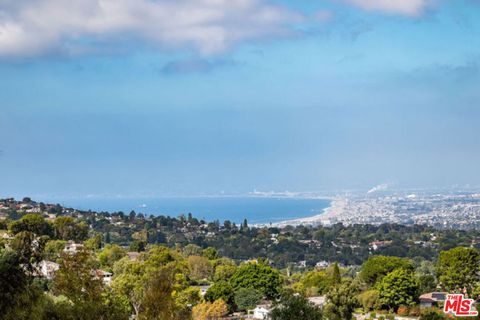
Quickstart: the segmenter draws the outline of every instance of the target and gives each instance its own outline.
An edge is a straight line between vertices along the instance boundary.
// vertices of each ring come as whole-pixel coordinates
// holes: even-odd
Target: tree
[[[141,252],[145,251],[146,247],[146,242],[141,240],[134,240],[130,245],[129,250],[132,251],[137,252]]]
[[[334,285],[337,285],[341,283],[341,276],[339,267],[337,263],[335,261],[333,268],[332,277],[332,281]]]
[[[215,268],[213,279],[216,282],[222,280],[226,281],[230,279],[232,277],[235,272],[237,267],[234,265],[220,265]]]
[[[437,276],[442,287],[449,292],[462,292],[465,288],[469,294],[471,294],[475,283],[479,281],[480,261],[480,256],[476,249],[472,248],[458,247],[447,251],[442,251],[440,254],[437,265]]]
[[[292,292],[288,291],[283,293],[279,301],[276,302],[270,314],[271,320],[295,320],[299,319],[306,320],[319,320],[323,319],[322,315],[322,311],[312,303],[307,300],[304,296],[300,295],[294,295]]]
[[[209,247],[203,250],[203,256],[210,260],[214,260],[218,258],[218,252],[215,248],[211,247]]]
[[[145,319],[188,319],[189,315],[189,310],[185,306],[178,303],[177,298],[180,300],[184,299],[183,291],[188,288],[188,284],[186,280],[187,268],[186,264],[181,255],[165,247],[157,246],[152,246],[149,251],[143,254],[141,259],[135,261],[131,261],[126,257],[121,259],[114,264],[114,272],[116,276],[113,281],[112,286],[115,292],[128,301],[135,312],[136,318]]]
[[[84,246],[88,249],[92,251],[96,251],[100,249],[102,245],[102,238],[101,234],[97,233],[92,237],[84,241]]]
[[[26,290],[28,283],[28,279],[20,265],[20,262],[17,255],[14,252],[6,251],[0,254],[0,314],[3,315],[9,310],[20,306],[21,304],[19,297]]]
[[[358,302],[356,298],[358,291],[358,289],[356,285],[350,281],[347,281],[342,284],[331,289],[327,295],[327,300],[328,302],[324,308],[324,312],[327,319],[332,320],[351,320],[353,313]]]
[[[194,256],[201,256],[202,254],[202,248],[194,244],[187,244],[183,249],[183,254],[185,257]]]
[[[205,302],[195,306],[192,311],[193,319],[196,320],[211,320],[220,319],[228,314],[228,309],[226,303],[221,299],[211,302]]]
[[[14,234],[25,231],[30,232],[38,236],[46,235],[51,237],[52,233],[52,228],[50,224],[39,214],[26,214],[21,218],[13,222],[9,226],[10,232]]]
[[[210,262],[207,258],[199,256],[189,256],[187,260],[188,262],[191,277],[196,280],[200,280],[205,279],[211,276],[213,272],[213,270],[212,266]]]
[[[65,247],[66,243],[66,241],[62,240],[51,240],[46,243],[44,250],[44,256],[45,260],[54,261],[55,261],[59,258]]]
[[[10,244],[11,248],[16,254],[19,260],[19,263],[21,263],[29,275],[32,275],[35,270],[35,265],[43,259],[43,251],[46,241],[48,237],[36,237],[32,232],[26,231],[21,231],[13,238]]]
[[[239,290],[235,292],[234,299],[236,305],[238,310],[243,311],[249,310],[255,308],[255,307],[261,300],[263,296],[262,295],[259,291],[251,288],[240,288]]]
[[[358,301],[362,306],[365,312],[366,312],[377,309],[380,307],[379,293],[378,290],[367,290],[358,295],[357,298]]]
[[[430,261],[422,261],[419,267],[416,268],[415,273],[418,281],[419,287],[419,292],[420,294],[434,291],[436,289],[438,282],[436,276],[435,265]]]
[[[81,319],[97,319],[99,311],[101,310],[103,287],[102,280],[93,276],[95,262],[89,252],[85,250],[80,250],[74,254],[64,253],[61,257],[59,270],[56,272],[54,280],[54,291],[58,294],[62,294],[68,298],[73,302],[76,312]]]
[[[384,277],[381,281],[379,287],[379,292],[380,302],[390,308],[396,309],[401,305],[411,306],[415,304],[418,294],[418,285],[413,273],[411,271],[403,269],[396,269]]]
[[[98,253],[97,257],[102,267],[113,268],[114,263],[127,255],[124,249],[117,245],[113,244],[114,245],[108,244],[103,248],[103,250]]]
[[[334,284],[331,277],[329,277],[325,271],[310,271],[305,274],[300,281],[301,286],[303,291],[307,290],[314,293],[315,295],[320,294],[325,294]]]
[[[365,281],[368,284],[372,285],[383,278],[386,275],[396,269],[402,269],[409,270],[413,271],[413,266],[411,261],[397,257],[382,256],[381,255],[377,256],[373,256],[369,257],[367,261],[363,265],[360,274],[361,279]]]
[[[230,281],[232,286],[236,291],[240,288],[252,288],[259,291],[269,299],[273,299],[279,296],[283,283],[283,281],[278,271],[267,265],[258,263],[253,263],[249,262],[244,264],[237,268]]]
[[[84,222],[76,223],[72,217],[61,216],[56,218],[54,222],[54,233],[56,238],[65,240],[82,241],[86,239],[88,234],[88,226]]]
[[[155,272],[149,274],[149,278],[144,285],[145,285],[144,299],[143,304],[143,310],[139,318],[147,320],[153,319],[164,320],[182,320],[186,318],[182,312],[188,310],[183,310],[177,307],[176,302],[173,296],[175,280],[175,274],[174,270],[167,267],[164,267]]]
[[[204,297],[205,301],[213,302],[220,299],[224,301],[224,302],[228,304],[230,310],[234,310],[234,291],[232,287],[229,282],[224,281],[220,281],[213,284],[207,291]]]

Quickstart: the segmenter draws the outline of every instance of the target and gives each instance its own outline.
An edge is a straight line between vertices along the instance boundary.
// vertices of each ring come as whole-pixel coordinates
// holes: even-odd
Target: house
[[[59,269],[59,264],[51,261],[43,260],[36,265],[36,275],[47,279],[52,280],[55,274]]]
[[[69,253],[74,254],[81,249],[83,249],[83,244],[79,243],[76,243],[72,241],[70,241],[65,245],[64,252],[65,252]]]
[[[316,307],[323,308],[326,302],[326,297],[324,296],[318,296],[314,297],[309,297],[308,300],[309,302],[313,303]]]
[[[381,248],[389,246],[392,244],[392,241],[373,241],[375,242],[371,242],[370,245],[373,250],[376,251]]]
[[[330,264],[330,263],[324,260],[325,261],[320,261],[316,263],[315,267],[320,269],[324,269],[328,267]]]
[[[448,293],[444,292],[432,292],[430,293],[426,293],[421,295],[419,299],[420,301],[420,307],[423,308],[427,308],[435,306],[438,306],[438,302],[444,302]]]
[[[109,272],[102,270],[98,269],[96,270],[95,271],[95,275],[97,278],[102,280],[105,285],[110,286],[111,284],[112,279],[113,275],[111,272]]]
[[[251,310],[248,311],[249,319],[259,319],[264,320],[269,319],[270,309],[270,305],[266,304],[261,304],[263,305],[257,305],[255,309]]]

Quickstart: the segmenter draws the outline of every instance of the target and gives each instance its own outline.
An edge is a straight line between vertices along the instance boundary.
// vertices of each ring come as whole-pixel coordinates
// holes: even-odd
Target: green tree
[[[185,275],[187,273],[187,265],[181,255],[167,248],[159,246],[153,246],[136,261],[131,261],[126,257],[121,259],[115,263],[113,269],[116,276],[113,281],[112,287],[116,293],[128,301],[134,311],[136,318],[143,319],[189,319],[189,311],[186,305],[181,305],[180,303],[188,293],[183,293],[188,287]]]
[[[81,319],[98,319],[98,315],[102,307],[102,299],[103,287],[102,280],[93,276],[93,271],[95,268],[95,261],[87,250],[81,250],[74,254],[63,253],[61,257],[59,270],[56,272],[54,280],[54,290],[57,294],[61,294],[67,297],[74,304],[75,312]]]
[[[271,320],[296,320],[300,319],[305,320],[319,320],[323,319],[321,310],[301,295],[294,295],[292,292],[288,291],[282,294],[280,299],[275,304],[270,314]]]
[[[209,247],[203,250],[203,256],[210,260],[214,260],[218,258],[218,252],[215,248],[211,247]]]
[[[213,278],[215,282],[222,280],[226,281],[230,279],[233,275],[235,272],[237,267],[234,265],[220,265],[215,268],[214,276]]]
[[[446,290],[452,292],[461,292],[466,288],[468,293],[471,293],[475,284],[479,281],[480,261],[480,257],[478,251],[473,248],[458,247],[447,251],[442,251],[440,254],[437,265],[437,276],[442,287]]]
[[[396,309],[402,305],[411,306],[415,304],[418,296],[418,285],[414,275],[411,271],[403,269],[396,269],[384,277],[379,284],[379,290],[380,302],[390,308]]]
[[[39,214],[26,214],[20,219],[13,222],[9,225],[10,232],[14,234],[21,232],[30,232],[38,236],[46,235],[47,236],[52,236],[52,228],[50,224]]]
[[[65,240],[82,241],[86,239],[88,234],[88,225],[83,222],[77,223],[75,221],[72,217],[61,216],[56,218],[54,222],[54,233],[56,238]]]
[[[175,273],[173,269],[169,268],[161,268],[158,270],[149,274],[149,278],[145,283],[145,288],[143,306],[143,310],[138,319],[152,320],[150,319],[167,320],[183,320],[189,318],[189,311],[185,308],[180,309],[177,305],[173,295],[175,288]]]
[[[145,251],[146,247],[146,242],[141,240],[134,240],[130,245],[129,250],[132,251],[137,252],[141,252]]]
[[[230,281],[232,286],[236,291],[240,288],[252,288],[259,291],[269,299],[273,299],[279,296],[283,283],[282,277],[278,271],[267,265],[259,263],[253,263],[246,263],[237,268]]]
[[[413,271],[413,266],[411,261],[397,257],[383,256],[379,255],[369,257],[367,261],[363,265],[360,274],[361,279],[365,281],[368,284],[372,285],[381,279],[389,273],[396,269],[402,269],[409,270]]]
[[[313,295],[324,294],[332,287],[333,284],[331,276],[330,278],[325,271],[310,271],[305,274],[301,279],[300,284],[303,289],[307,291],[312,292]]]
[[[102,246],[102,235],[98,233],[92,237],[84,241],[84,246],[88,249],[95,252],[101,248]]]
[[[261,300],[263,296],[262,295],[259,291],[251,288],[241,288],[235,292],[234,299],[236,305],[238,310],[243,311],[249,310],[255,308],[255,307]]]
[[[357,306],[358,302],[356,297],[358,293],[358,288],[355,284],[350,281],[347,281],[342,284],[333,288],[328,292],[327,297],[327,303],[324,308],[324,312],[327,319],[332,320],[351,320],[356,306]]]
[[[0,254],[0,315],[4,315],[10,310],[21,306],[20,295],[26,290],[28,283],[28,279],[20,265],[20,262],[17,255],[13,252],[9,251],[5,251]]]
[[[117,245],[113,244],[108,244],[98,253],[97,257],[99,262],[102,267],[111,269],[116,261],[117,261],[126,256],[126,253],[124,249]]]
[[[339,267],[337,263],[334,263],[332,275],[332,280],[333,284],[337,285],[341,283],[341,276]]]
[[[220,299],[224,301],[228,304],[230,310],[234,310],[234,290],[230,283],[226,281],[220,281],[213,284],[207,291],[204,297],[205,301],[213,302]]]
[[[196,280],[200,280],[208,278],[212,275],[213,271],[213,268],[210,262],[207,258],[199,256],[189,256],[187,260],[190,272],[191,277]]]
[[[368,290],[361,293],[356,297],[358,301],[362,306],[365,312],[366,312],[380,308],[380,299],[378,290],[377,290],[371,289],[373,290]]]
[[[201,256],[202,254],[202,248],[197,245],[193,244],[187,244],[183,249],[183,254],[185,257],[194,256]]]
[[[26,231],[22,231],[15,235],[15,236],[10,243],[11,248],[16,254],[20,262],[28,273],[28,275],[32,275],[35,270],[35,265],[43,259],[43,253],[44,247],[48,237],[36,237],[32,232]]]
[[[60,256],[64,249],[67,242],[63,240],[51,240],[46,243],[44,250],[44,256],[45,260],[54,261],[56,261]]]

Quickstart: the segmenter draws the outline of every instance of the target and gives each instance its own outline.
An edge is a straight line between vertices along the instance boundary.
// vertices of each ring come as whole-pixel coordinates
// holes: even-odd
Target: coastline
[[[264,224],[257,224],[257,226],[262,226],[281,227],[292,226],[309,225],[313,226],[324,225],[330,225],[335,223],[338,219],[342,212],[345,205],[346,200],[343,198],[335,198],[331,199],[330,206],[323,209],[321,213],[311,216],[302,218],[290,219],[274,223],[268,225]]]

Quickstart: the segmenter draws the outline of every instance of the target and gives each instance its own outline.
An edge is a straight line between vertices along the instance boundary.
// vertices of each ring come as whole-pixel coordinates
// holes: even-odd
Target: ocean
[[[239,223],[246,219],[252,224],[259,224],[272,223],[317,215],[330,206],[330,201],[325,199],[285,198],[259,197],[183,197],[181,198],[143,198],[139,199],[129,198],[109,198],[103,199],[99,198],[67,199],[60,201],[55,201],[65,206],[83,210],[106,211],[112,212],[117,211],[122,211],[128,214],[132,210],[138,213],[170,216],[174,217],[184,214],[192,213],[194,217],[208,221],[218,220],[222,222],[226,220]]]

